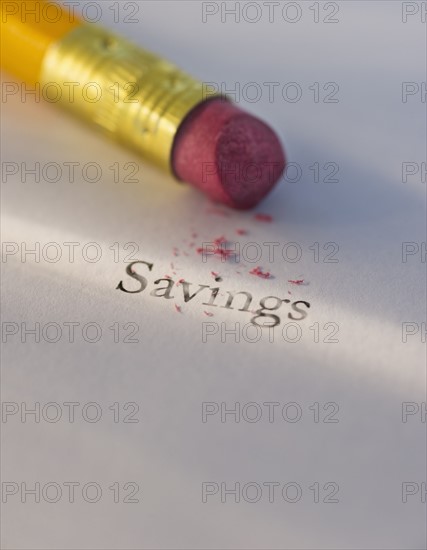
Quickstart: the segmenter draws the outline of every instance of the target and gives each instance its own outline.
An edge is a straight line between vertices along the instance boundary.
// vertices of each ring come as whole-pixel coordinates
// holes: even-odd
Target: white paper
[[[426,425],[425,420],[425,240],[425,95],[425,25],[420,11],[401,19],[422,4],[393,2],[280,3],[270,24],[267,3],[226,4],[241,11],[240,23],[224,12],[223,2],[131,2],[115,24],[117,5],[100,2],[103,23],[170,59],[204,81],[223,83],[228,92],[240,83],[241,106],[270,123],[283,139],[290,163],[303,174],[297,182],[283,181],[255,211],[218,214],[201,194],[173,180],[45,102],[23,101],[18,93],[2,103],[2,235],[3,253],[3,330],[18,331],[5,337],[2,354],[3,442],[3,491],[14,491],[3,505],[3,546],[10,549],[321,548],[425,548]],[[228,291],[247,291],[254,295],[253,310],[266,295],[310,303],[306,319],[291,323],[289,306],[281,305],[275,334],[263,328],[258,342],[252,342],[251,313],[203,305],[203,293],[184,304],[183,285],[175,285],[172,299],[151,296],[155,280],[166,275],[191,282],[192,292],[200,285],[219,286],[218,304],[225,305]],[[241,264],[210,257],[206,262],[194,249],[223,235],[243,248],[251,241],[263,251],[260,260]],[[140,288],[125,272],[130,257],[153,264],[152,271],[140,263],[134,269],[149,280],[144,292],[129,294],[115,288],[121,280],[126,290]],[[203,405],[207,411],[240,405],[240,422],[218,413],[202,417]],[[403,82],[419,84],[419,90],[402,101]],[[248,273],[258,265],[275,277],[264,280]],[[302,257],[296,262],[284,261],[282,249],[292,255],[291,242]],[[40,504],[22,489],[40,483]],[[302,92],[300,101],[285,101],[282,89]],[[222,492],[240,482],[240,502]],[[22,332],[40,323],[40,342]],[[302,338],[293,344],[282,336],[285,324],[291,341],[299,325]],[[40,407],[40,423],[24,413],[36,404]],[[99,182],[86,181],[94,177],[90,162],[103,170]],[[138,24],[122,21],[136,5]],[[402,181],[402,163],[418,172]],[[138,484],[137,503],[122,502]],[[41,172],[39,183],[22,169],[32,167]],[[75,502],[70,502],[67,482],[76,482]],[[218,333],[202,340],[204,322]],[[23,262],[21,253],[39,246],[40,258],[28,254]],[[338,84],[337,103],[323,102]],[[256,212],[272,215],[272,223],[255,220]],[[103,490],[98,502],[89,503],[95,486]],[[338,166],[337,183],[322,180]],[[267,83],[279,83],[270,103]],[[75,422],[69,422],[69,402],[75,402]],[[124,343],[136,326],[138,343]],[[69,343],[69,323],[75,323],[75,342]],[[70,182],[68,163],[75,163],[75,182]],[[338,326],[337,343],[324,342]],[[57,243],[63,257],[53,263],[57,248],[46,243]],[[259,88],[263,92],[259,102],[248,101]],[[63,176],[55,183],[54,165],[59,165]],[[88,343],[94,336],[97,327],[103,332],[98,342]],[[58,483],[63,496],[54,504],[55,489]],[[237,327],[240,341],[231,334],[220,333]],[[220,10],[202,21],[203,10]],[[261,20],[250,24],[258,5]],[[216,284],[210,271],[218,272],[223,280]],[[57,325],[61,330],[59,341],[52,343]],[[219,490],[202,501],[203,492]],[[101,410],[100,421],[89,420]],[[88,261],[99,251],[100,261]],[[320,182],[314,181],[318,162]],[[249,421],[261,410],[258,422]],[[125,176],[138,180],[124,184]],[[303,286],[287,282],[302,279]]]

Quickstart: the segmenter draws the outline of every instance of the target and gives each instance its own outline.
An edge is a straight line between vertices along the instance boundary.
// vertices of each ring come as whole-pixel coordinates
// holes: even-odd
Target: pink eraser
[[[201,190],[216,202],[220,202],[237,209],[247,209],[255,206],[276,184],[283,172],[285,165],[285,156],[280,141],[272,129],[259,119],[245,112],[227,100],[221,98],[208,100],[195,107],[183,121],[176,135],[172,155],[172,167],[178,179],[191,184]]]

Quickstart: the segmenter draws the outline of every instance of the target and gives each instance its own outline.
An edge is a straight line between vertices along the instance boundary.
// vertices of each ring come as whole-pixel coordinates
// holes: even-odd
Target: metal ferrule
[[[60,40],[50,47],[43,61],[41,81],[47,96],[51,95],[54,102],[58,96],[58,85],[61,90],[59,103],[102,130],[112,138],[139,151],[145,158],[172,172],[171,155],[174,137],[182,121],[191,109],[206,98],[204,85],[161,58],[102,28],[85,24],[68,33]]]

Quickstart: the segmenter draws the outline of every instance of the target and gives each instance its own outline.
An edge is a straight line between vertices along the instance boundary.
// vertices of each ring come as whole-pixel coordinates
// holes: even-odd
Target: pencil
[[[173,175],[176,180],[190,184],[207,194],[211,199],[234,208],[245,209],[255,206],[277,184],[285,165],[285,157],[279,138],[268,125],[236,106],[228,98],[210,93],[207,87],[170,63],[100,26],[86,23],[64,7],[46,0],[1,0],[1,68],[29,86],[37,88],[48,101],[62,106],[99,129],[115,140],[137,151],[146,159]]]

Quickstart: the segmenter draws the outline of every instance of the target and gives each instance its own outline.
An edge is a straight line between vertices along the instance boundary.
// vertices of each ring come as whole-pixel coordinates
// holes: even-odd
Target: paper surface
[[[290,3],[280,3],[270,23],[267,3],[234,4],[241,13],[239,23],[224,11],[224,2],[129,2],[129,5],[101,2],[101,21],[202,79],[236,91],[241,105],[272,125],[283,139],[291,165],[284,180],[255,212],[240,213],[214,207],[193,189],[179,184],[48,104],[10,95],[2,105],[2,238],[3,242],[2,459],[3,492],[9,493],[3,507],[3,547],[13,549],[311,548],[425,548],[426,423],[425,316],[425,189],[426,117],[425,24],[414,3],[368,2]],[[183,285],[174,285],[171,299],[149,295],[164,276],[189,281],[191,294],[201,286],[220,287],[217,305],[225,305],[229,292],[250,291],[253,311],[266,296],[310,303],[305,320],[293,321],[289,303],[275,312],[281,319],[274,332],[247,326],[253,314],[223,307],[208,307],[209,290],[184,303]],[[196,248],[223,235],[247,254],[240,264],[198,254]],[[133,258],[153,264],[151,273],[143,263],[133,269],[148,280],[145,291],[128,294],[116,288],[121,280],[126,290],[138,290],[141,284],[125,272]],[[248,273],[259,265],[274,276],[265,280]],[[273,216],[271,223],[255,219],[256,211]],[[36,328],[39,322],[40,343],[24,330]],[[39,483],[40,502],[26,491]],[[70,503],[69,483],[75,481],[75,501]],[[39,423],[25,409],[40,409]],[[225,410],[237,408],[239,421]],[[262,257],[250,262],[260,248]],[[222,276],[216,283],[212,271]],[[287,282],[303,279],[302,285]]]

